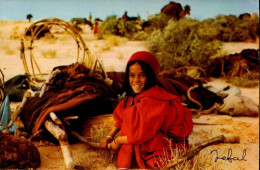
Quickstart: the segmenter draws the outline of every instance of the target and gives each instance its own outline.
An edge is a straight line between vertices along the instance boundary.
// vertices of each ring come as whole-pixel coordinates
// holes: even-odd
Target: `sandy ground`
[[[190,137],[190,143],[193,144],[215,137],[222,134],[227,135],[239,135],[240,139],[240,143],[232,144],[220,144],[207,147],[200,152],[200,166],[209,169],[246,169],[250,170],[259,169],[259,117],[232,117],[228,115],[221,115],[212,114],[202,116],[193,121],[213,124],[211,125],[194,125],[194,129]],[[32,23],[11,21],[0,21],[0,68],[4,74],[4,79],[7,80],[18,74],[25,73],[23,64],[20,55],[20,40],[23,36],[24,30]],[[133,52],[146,49],[144,42],[134,41],[127,41],[118,45],[111,45],[111,42],[104,40],[98,40],[97,38],[88,27],[84,27],[84,31],[82,36],[91,52],[95,53],[103,62],[106,71],[124,71],[127,60]],[[49,74],[53,67],[65,64],[70,64],[76,62],[76,49],[75,42],[71,37],[67,37],[53,40],[47,39],[38,40],[35,44],[33,51],[42,71]],[[90,169],[116,169],[115,161],[116,159],[116,153],[94,149],[84,144],[77,143],[70,146],[75,163]],[[39,142],[34,142],[41,154],[41,165],[38,169],[66,169],[63,159],[60,147],[49,143]],[[97,117],[86,123],[85,136],[93,139],[91,140],[99,141],[113,126],[114,121],[110,114],[105,116]],[[250,48],[259,49],[259,42],[255,43],[229,43],[224,46],[223,51],[230,53],[239,52],[243,49]],[[242,94],[251,98],[254,102],[259,103],[259,86],[252,88],[241,88]],[[217,151],[219,157],[226,156],[232,151],[232,157],[237,157],[241,159],[243,154],[246,154],[243,160],[234,160],[230,162],[226,160],[219,160],[215,161]],[[220,88],[229,84],[220,79],[213,79],[208,83]],[[13,114],[20,102],[11,102],[11,108]],[[211,150],[216,150],[211,154]]]

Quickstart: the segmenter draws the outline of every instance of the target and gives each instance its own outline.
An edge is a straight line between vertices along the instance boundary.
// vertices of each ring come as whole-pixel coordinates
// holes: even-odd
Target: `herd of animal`
[[[179,21],[180,19],[185,17],[185,15],[189,15],[190,13],[190,7],[191,6],[187,5],[183,8],[181,4],[172,1],[161,9],[160,14],[164,14],[169,17],[174,19],[175,20]],[[82,31],[82,27],[81,29],[80,25],[88,25],[91,29],[92,31],[94,24],[94,22],[102,22],[102,20],[98,18],[96,18],[93,22],[91,15],[88,19],[86,18],[71,18],[70,23],[73,26],[79,31]],[[30,30],[26,32],[26,36],[28,36],[32,35],[35,30],[36,32],[38,31],[34,29],[39,29],[41,30],[37,36],[38,39],[43,37],[47,35],[51,35],[51,33],[50,28],[46,27],[39,27],[37,28],[36,26]],[[127,15],[127,11],[125,11],[124,15],[120,18],[119,19],[119,20],[130,21],[135,23],[139,23],[137,22],[140,21],[140,16],[135,17],[131,17]],[[148,21],[141,22],[140,25],[142,28],[143,31],[146,27],[148,27],[152,25],[151,21],[147,20]]]

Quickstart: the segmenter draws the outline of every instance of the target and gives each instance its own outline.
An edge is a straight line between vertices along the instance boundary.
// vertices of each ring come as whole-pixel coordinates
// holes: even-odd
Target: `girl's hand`
[[[112,142],[108,144],[107,148],[110,150],[115,151],[119,150],[119,149],[121,145],[121,144],[116,143],[114,139]]]
[[[107,147],[109,143],[113,141],[113,137],[109,136],[107,136],[101,140],[99,144],[102,149],[108,149],[108,147]]]

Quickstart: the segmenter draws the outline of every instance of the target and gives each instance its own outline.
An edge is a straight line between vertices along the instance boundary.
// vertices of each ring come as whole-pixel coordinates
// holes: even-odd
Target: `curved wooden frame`
[[[63,29],[68,33],[74,38],[78,48],[77,51],[77,57],[76,62],[84,63],[88,68],[92,67],[96,59],[96,57],[92,54],[91,54],[89,49],[81,36],[78,32],[75,27],[74,27],[69,23],[60,19],[56,18],[47,18],[36,22],[26,29],[22,39],[21,40],[21,59],[22,59],[25,71],[29,76],[30,77],[32,76],[31,80],[38,81],[40,80],[36,77],[35,68],[36,67],[41,77],[42,77],[43,73],[42,73],[38,64],[34,56],[32,51],[33,47],[33,44],[40,32],[47,28],[51,29],[52,26],[58,26]],[[30,56],[29,61],[30,59],[31,70],[29,69],[28,64],[26,60],[25,51],[26,50],[24,44],[25,41],[30,41],[29,44],[30,42],[28,49],[26,49],[30,51]],[[31,36],[30,40],[25,40],[25,39],[27,32],[31,32]],[[80,53],[82,53],[82,56],[80,56]]]

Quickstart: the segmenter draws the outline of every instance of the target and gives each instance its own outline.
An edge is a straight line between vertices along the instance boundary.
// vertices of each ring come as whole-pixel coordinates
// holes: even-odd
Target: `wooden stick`
[[[58,118],[54,112],[51,112],[50,115],[51,119],[53,120],[56,125],[62,125],[62,123],[60,119]]]
[[[13,124],[17,118],[21,113],[24,107],[28,100],[28,97],[29,99],[32,95],[31,91],[29,90],[27,90],[24,95],[21,103],[19,107],[16,111],[14,115],[13,115],[6,128],[7,128],[9,129]]]
[[[79,116],[67,116],[69,117],[64,117],[63,119],[68,121],[69,120],[75,120],[79,118]]]
[[[240,141],[240,140],[239,136],[235,135],[227,136],[221,135],[216,137],[215,137],[209,140],[196,144],[195,143],[195,147],[183,154],[180,158],[171,160],[165,167],[161,168],[161,170],[169,170],[169,169],[174,167],[179,164],[184,162],[185,161],[189,160],[195,156],[204,148],[210,145],[222,143],[239,143]]]
[[[64,122],[68,124],[69,126],[70,124],[69,120],[75,120],[79,118],[78,116],[67,116],[69,117],[65,117],[63,118]]]
[[[95,148],[99,148],[100,149],[101,148],[99,144],[100,143],[92,142],[88,141],[87,139],[80,135],[76,132],[72,130],[70,130],[71,134],[82,142],[90,146]]]
[[[57,74],[61,72],[59,69],[57,69],[53,71],[50,76],[49,75],[42,87],[40,93],[39,97],[41,98],[44,94],[48,84],[50,83],[51,79],[57,75]]]
[[[61,129],[58,125],[56,125],[52,122],[50,120],[46,120],[45,122],[45,126],[46,128],[59,142],[63,156],[66,167],[66,168],[70,169],[74,167],[74,163],[72,157],[72,155],[69,149],[69,145],[67,137],[65,130]]]
[[[84,143],[90,146],[95,148],[99,148],[99,149],[101,148],[99,144],[99,143],[89,141],[84,137],[80,135],[76,132],[70,129],[70,133],[76,138],[83,143]],[[70,124],[67,122],[68,121],[64,119],[69,118],[71,117],[67,117],[62,119],[66,122],[64,123]],[[74,116],[73,119],[76,118],[78,119],[78,116]]]
[[[41,129],[39,130],[31,136],[29,137],[28,141],[30,141],[39,134],[43,132],[43,129]]]

